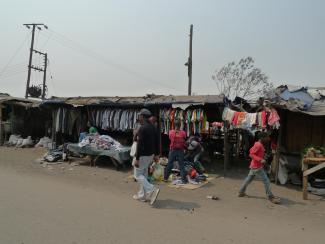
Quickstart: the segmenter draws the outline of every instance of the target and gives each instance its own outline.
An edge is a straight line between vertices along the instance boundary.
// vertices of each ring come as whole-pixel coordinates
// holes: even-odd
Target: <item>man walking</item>
[[[238,197],[242,197],[247,196],[245,192],[248,185],[252,182],[255,177],[256,176],[260,176],[263,181],[267,197],[273,203],[278,204],[280,203],[280,199],[274,196],[271,190],[270,183],[270,182],[266,173],[264,169],[264,165],[266,162],[264,158],[265,154],[265,147],[264,147],[269,141],[269,137],[267,133],[263,132],[261,132],[259,136],[260,139],[254,145],[250,150],[250,154],[249,155],[251,158],[250,171],[239,191]]]
[[[135,169],[134,176],[137,181],[140,185],[140,189],[138,193],[133,196],[134,199],[145,202],[149,200],[152,206],[156,200],[160,190],[150,183],[149,183],[147,179],[148,175],[148,169],[152,162],[159,160],[159,141],[158,132],[154,125],[148,121],[151,115],[150,111],[146,109],[142,109],[139,114],[139,121],[141,126],[137,134],[137,142],[136,159],[134,163]]]

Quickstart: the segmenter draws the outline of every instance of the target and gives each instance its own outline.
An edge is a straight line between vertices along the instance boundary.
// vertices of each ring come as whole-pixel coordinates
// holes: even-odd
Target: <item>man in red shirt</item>
[[[245,192],[248,185],[252,182],[256,175],[262,178],[265,188],[266,194],[268,198],[271,202],[276,204],[280,203],[280,199],[274,196],[271,190],[270,183],[270,182],[266,173],[264,170],[264,165],[266,162],[264,158],[265,153],[265,149],[264,146],[268,143],[270,139],[267,133],[263,132],[261,132],[259,136],[260,139],[254,145],[250,150],[250,154],[249,155],[251,158],[250,169],[249,173],[239,191],[238,197],[242,197],[247,196]]]
[[[175,125],[175,130],[171,130],[169,133],[170,145],[170,150],[169,154],[167,168],[166,166],[164,177],[164,181],[167,181],[170,175],[174,165],[174,163],[176,160],[178,161],[181,178],[183,184],[186,184],[187,182],[186,172],[184,166],[184,155],[185,145],[186,135],[185,131],[181,130],[180,129],[181,124],[179,120],[175,120],[174,127]]]

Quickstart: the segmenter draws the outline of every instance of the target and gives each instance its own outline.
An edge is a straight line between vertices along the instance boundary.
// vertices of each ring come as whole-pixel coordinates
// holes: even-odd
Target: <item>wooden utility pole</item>
[[[44,68],[43,83],[42,96],[42,100],[46,99],[45,98],[46,92],[46,79],[47,65],[48,61],[47,57],[47,53],[45,53],[44,56]]]
[[[36,26],[39,30],[41,30],[41,26],[47,29],[48,28],[46,25],[42,24],[38,24],[32,23],[34,24],[24,24],[29,30],[31,26],[32,28],[32,35],[30,51],[29,60],[28,70],[27,81],[25,94],[25,98],[27,99],[29,94],[30,80],[31,76],[31,72],[34,67],[32,65],[33,52],[37,51],[35,50],[34,49],[34,39]],[[38,71],[42,71],[44,70],[40,70]]]
[[[34,44],[34,38],[36,25],[34,23],[32,26],[32,35],[30,51],[29,61],[28,70],[27,82],[26,86],[25,97],[27,100],[28,96],[28,91],[30,83],[31,71],[32,60]],[[28,26],[26,25],[25,25],[26,27]]]
[[[187,63],[185,64],[188,68],[188,95],[191,96],[192,94],[192,48],[193,32],[193,25],[191,25],[190,28],[190,33],[189,38],[190,36],[189,45],[189,57]]]

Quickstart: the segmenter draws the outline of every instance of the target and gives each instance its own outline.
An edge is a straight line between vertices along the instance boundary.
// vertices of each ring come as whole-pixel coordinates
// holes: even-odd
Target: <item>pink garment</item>
[[[262,111],[261,115],[262,117],[262,128],[265,128],[267,123],[267,116],[266,111]]]
[[[235,112],[233,119],[232,124],[236,126],[238,123],[238,118],[240,113],[239,112]]]
[[[276,110],[275,109],[271,109],[269,118],[268,123],[270,126],[274,126],[276,123],[280,121],[280,118]]]

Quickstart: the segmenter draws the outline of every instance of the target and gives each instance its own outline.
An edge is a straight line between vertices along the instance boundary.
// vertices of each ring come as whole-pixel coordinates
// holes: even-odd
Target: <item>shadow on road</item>
[[[181,210],[185,210],[192,211],[196,208],[200,208],[201,207],[199,204],[191,202],[184,202],[168,199],[164,200],[157,200],[154,206],[154,208],[161,209],[168,209]]]

